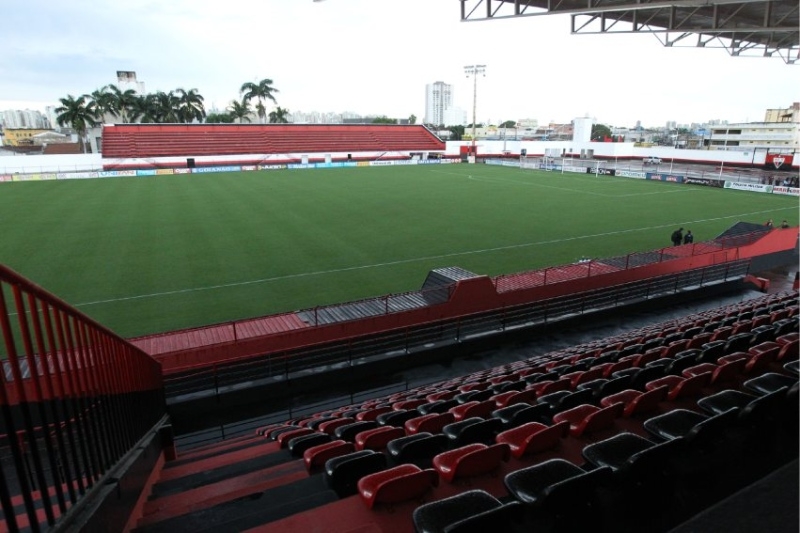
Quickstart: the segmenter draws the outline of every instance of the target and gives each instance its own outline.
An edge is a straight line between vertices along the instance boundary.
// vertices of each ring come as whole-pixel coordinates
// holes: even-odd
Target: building
[[[443,122],[439,123],[435,125],[456,126],[466,126],[468,120],[467,115],[467,111],[461,108],[453,107],[444,110],[443,115]],[[424,122],[428,123],[427,120]]]
[[[791,107],[784,109],[766,109],[764,122],[800,122],[800,102],[794,102]]]
[[[4,128],[4,146],[11,146],[15,147],[34,146],[34,137],[40,134],[51,131],[43,128]]]
[[[740,151],[759,150],[766,150],[772,152],[795,152],[800,150],[800,103],[795,102],[792,106],[782,109],[766,109],[764,122],[729,124],[710,128],[710,138],[708,142],[709,150],[736,150]]]
[[[145,83],[137,80],[137,76],[135,71],[117,71],[117,87],[123,92],[129,89],[133,90],[139,94],[146,94]]]
[[[0,122],[5,128],[18,129],[25,129],[29,128],[38,129],[45,129],[48,127],[47,120],[41,112],[37,110],[25,109],[27,110],[8,110],[0,112]]]
[[[453,107],[453,90],[451,85],[440,81],[426,85],[426,96],[425,115],[424,122],[427,124],[440,125],[445,124],[445,110],[449,109]]]

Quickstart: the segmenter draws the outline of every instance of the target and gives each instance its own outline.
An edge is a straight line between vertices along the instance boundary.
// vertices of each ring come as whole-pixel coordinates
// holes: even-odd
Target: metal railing
[[[432,348],[448,346],[482,336],[560,321],[579,315],[636,303],[693,289],[744,278],[749,269],[750,260],[737,260],[659,277],[516,306],[510,306],[478,314],[462,316],[418,326],[410,326],[358,338],[276,352],[243,360],[218,361],[213,367],[173,374],[165,378],[166,395],[171,399],[193,395],[221,395],[245,382],[260,384],[276,383],[303,376],[305,373],[339,369],[375,361],[385,357],[406,356]]]
[[[2,375],[0,379],[0,501],[4,521],[10,532],[25,529],[36,532],[51,526],[93,488],[162,419],[166,412],[161,368],[158,362],[106,328],[6,267],[0,265],[0,331],[2,335]]]

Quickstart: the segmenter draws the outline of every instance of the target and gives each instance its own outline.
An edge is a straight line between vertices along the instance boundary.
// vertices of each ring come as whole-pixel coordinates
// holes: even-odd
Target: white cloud
[[[243,82],[269,77],[280,91],[277,102],[290,110],[349,111],[397,116],[424,115],[424,84],[439,80],[455,84],[457,106],[472,110],[472,80],[465,79],[462,66],[475,63],[487,64],[486,77],[478,79],[478,121],[496,121],[529,117],[564,122],[587,113],[609,124],[624,126],[640,120],[647,125],[660,125],[671,119],[681,123],[719,118],[731,121],[760,120],[766,108],[789,106],[797,97],[798,68],[785,65],[780,59],[733,58],[720,49],[663,48],[653,35],[570,35],[567,15],[484,22],[460,23],[458,2],[407,0],[401,2],[338,0],[316,3],[309,0],[230,0],[209,10],[208,4],[186,0],[161,1],[140,0],[112,3],[78,0],[67,4],[31,0],[4,14],[7,43],[25,43],[0,58],[0,109],[11,107],[11,100],[37,102],[37,108],[54,102],[61,96],[88,92],[113,81],[115,70],[135,70],[150,91],[179,88],[198,88],[208,102],[224,108]]]

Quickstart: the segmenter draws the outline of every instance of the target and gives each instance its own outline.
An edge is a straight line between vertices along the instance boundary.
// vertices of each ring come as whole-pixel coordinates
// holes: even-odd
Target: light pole
[[[479,74],[485,76],[486,65],[471,65],[463,67],[467,78],[472,76],[474,81],[473,88],[473,110],[472,133],[472,153],[473,157],[476,157],[476,117],[477,95],[477,79]]]

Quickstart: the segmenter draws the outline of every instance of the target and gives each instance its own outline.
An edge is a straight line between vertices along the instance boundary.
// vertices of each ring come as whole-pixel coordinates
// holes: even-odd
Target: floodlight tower
[[[477,79],[479,74],[485,76],[486,65],[471,65],[463,67],[467,78],[472,76],[474,81],[473,92],[473,110],[472,133],[472,154],[474,158],[476,155],[476,116],[477,94]]]

